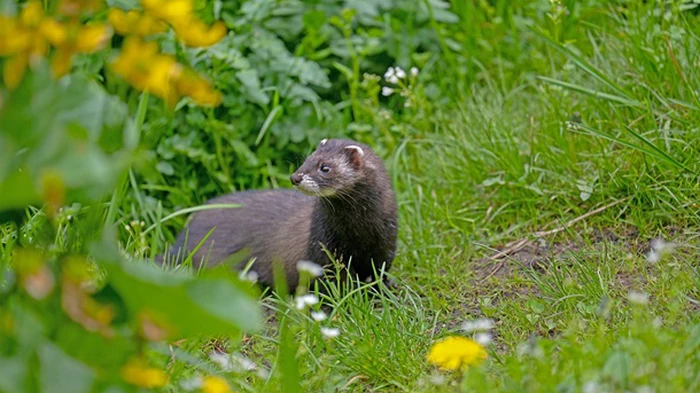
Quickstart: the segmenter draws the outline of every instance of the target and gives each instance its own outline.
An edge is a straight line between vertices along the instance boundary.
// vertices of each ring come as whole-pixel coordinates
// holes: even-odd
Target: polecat
[[[187,254],[196,247],[213,227],[213,232],[193,256],[193,266],[205,263],[209,266],[220,263],[238,251],[248,250],[248,258],[236,267],[241,270],[251,258],[256,258],[250,270],[256,272],[262,284],[273,285],[273,262],[280,261],[283,265],[288,287],[293,290],[298,284],[297,261],[308,260],[327,267],[330,262],[322,246],[346,264],[350,259],[350,270],[361,280],[373,279],[376,271],[389,269],[395,256],[398,226],[396,201],[390,180],[382,160],[366,145],[351,140],[329,139],[321,141],[317,148],[291,176],[290,180],[297,190],[285,189],[238,192],[212,199],[208,203],[230,203],[241,204],[239,208],[205,210],[195,213],[188,227],[180,233],[170,254],[176,256],[175,262],[181,263]]]

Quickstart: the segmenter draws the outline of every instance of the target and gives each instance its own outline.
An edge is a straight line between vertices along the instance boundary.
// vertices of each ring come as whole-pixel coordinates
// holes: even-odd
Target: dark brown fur
[[[362,280],[373,278],[373,270],[389,269],[395,256],[398,223],[395,198],[390,181],[382,160],[375,155],[368,146],[349,140],[328,140],[321,143],[318,148],[291,177],[293,183],[306,193],[287,189],[239,192],[211,199],[208,203],[239,203],[241,208],[207,210],[196,213],[187,229],[179,235],[171,255],[183,254],[183,247],[187,236],[186,250],[190,252],[214,226],[214,231],[193,257],[195,267],[204,261],[210,266],[221,262],[239,250],[246,249],[251,252],[247,256],[256,258],[251,270],[255,271],[264,284],[273,285],[272,261],[282,261],[289,289],[293,289],[298,283],[297,261],[308,260],[327,267],[330,263],[321,245],[346,263],[351,256],[350,270]],[[247,259],[236,268],[245,267]],[[175,262],[182,262],[182,255]],[[319,186],[309,188],[308,184]]]

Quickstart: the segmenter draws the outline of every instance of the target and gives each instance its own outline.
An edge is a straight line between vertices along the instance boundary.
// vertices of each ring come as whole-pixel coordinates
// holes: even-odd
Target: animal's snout
[[[294,172],[290,177],[290,179],[293,185],[299,185],[303,178],[303,174],[302,173],[298,173]]]

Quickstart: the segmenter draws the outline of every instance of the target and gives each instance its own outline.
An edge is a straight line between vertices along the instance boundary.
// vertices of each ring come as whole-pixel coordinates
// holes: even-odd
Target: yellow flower
[[[478,364],[488,357],[487,353],[483,346],[476,342],[468,338],[456,336],[452,336],[439,341],[433,344],[427,357],[427,361],[447,370],[457,370]]]
[[[202,393],[233,393],[229,385],[223,378],[216,376],[207,376],[202,380],[202,384],[201,389]]]
[[[26,26],[31,27],[37,27],[44,17],[43,7],[40,1],[32,0],[27,3],[23,9],[20,14],[20,19],[22,23]]]
[[[190,96],[196,102],[202,105],[217,105],[222,101],[221,93],[213,89],[209,83],[191,70],[187,70],[171,56],[159,53],[157,44],[150,42],[145,42],[135,36],[131,36],[126,39],[119,56],[111,64],[112,70],[126,80],[137,89],[148,92],[165,100],[167,105],[172,106],[183,96]]]
[[[221,102],[222,98],[222,94],[211,87],[210,83],[192,72],[187,72],[178,80],[177,87],[178,91],[183,95],[189,96],[196,102],[202,105],[215,106]]]
[[[193,11],[193,5],[191,0],[142,0],[142,5],[147,12],[154,17],[172,24],[189,18]]]
[[[213,45],[220,41],[227,34],[227,29],[224,23],[220,21],[215,22],[211,27],[207,26],[204,22],[193,17],[190,17],[173,23],[173,27],[178,38],[186,45],[192,47],[204,47]]]
[[[17,87],[23,79],[28,62],[28,56],[21,54],[13,57],[6,61],[3,71],[3,79],[4,83],[8,88],[13,89]]]
[[[57,46],[61,45],[65,43],[67,39],[67,30],[65,26],[55,20],[47,18],[42,21],[39,26],[39,30],[42,36],[46,38],[52,45]]]
[[[3,72],[3,80],[10,89],[17,87],[25,75],[27,66],[34,63],[37,58],[46,56],[49,49],[49,44],[53,45],[56,49],[51,65],[54,77],[59,77],[69,72],[72,62],[73,54],[93,52],[104,47],[111,36],[111,29],[107,24],[97,23],[85,26],[79,23],[77,19],[71,23],[65,24],[46,16],[41,1],[29,0],[17,18],[0,17],[0,56],[10,56],[5,65]],[[78,12],[84,9],[97,6],[94,0],[66,0],[60,5],[74,9]]]
[[[130,10],[126,12],[118,8],[110,8],[108,15],[108,19],[110,23],[115,29],[118,32],[123,35],[128,35],[132,34],[140,36],[146,36],[152,34],[161,33],[165,31],[167,27],[163,22],[154,18],[147,14],[143,14],[135,10]]]
[[[16,19],[1,15],[0,16],[0,56],[4,56],[16,54],[25,50],[30,46],[32,37],[29,31]]]
[[[77,53],[91,53],[103,48],[111,37],[111,29],[108,25],[101,23],[94,23],[94,24],[83,26],[79,26],[76,30],[72,47]]]
[[[144,388],[156,388],[165,386],[167,382],[167,375],[160,369],[149,367],[139,360],[132,360],[122,367],[121,376],[124,381],[130,384]]]
[[[46,170],[41,176],[41,190],[42,198],[46,204],[46,212],[49,217],[54,217],[59,208],[62,206],[65,200],[65,192],[66,194],[64,179],[60,172],[53,170]]]
[[[147,91],[163,99],[169,104],[174,104],[178,98],[176,87],[177,80],[183,69],[172,56],[165,55],[158,53],[158,46],[152,42],[144,42],[135,37],[129,37],[126,41],[119,56],[112,64],[113,70],[136,88]]]

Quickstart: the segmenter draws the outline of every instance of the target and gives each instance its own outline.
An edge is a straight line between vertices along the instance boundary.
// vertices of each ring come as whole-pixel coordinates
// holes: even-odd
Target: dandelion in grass
[[[231,393],[233,392],[229,384],[222,378],[214,375],[205,377],[202,381],[201,388],[202,393]]]
[[[144,388],[156,388],[165,386],[167,382],[167,375],[160,369],[149,367],[139,360],[132,360],[123,367],[121,371],[121,376],[124,381],[130,384]]]
[[[340,335],[340,329],[338,328],[321,327],[321,332],[324,337],[329,338],[334,338]]]
[[[327,315],[322,311],[312,311],[311,314],[312,319],[313,319],[318,322],[323,321],[327,319]]]
[[[476,341],[468,338],[457,336],[451,336],[434,343],[427,356],[427,360],[431,363],[443,369],[453,371],[463,369],[477,365],[485,360],[488,356],[484,347]]]
[[[305,272],[310,274],[314,277],[320,277],[323,273],[323,267],[311,261],[302,260],[297,263],[297,269],[300,273]]]
[[[316,305],[319,301],[318,297],[312,294],[304,294],[306,295],[297,296],[295,299],[296,303],[296,307],[298,310],[302,310],[308,306]]]

